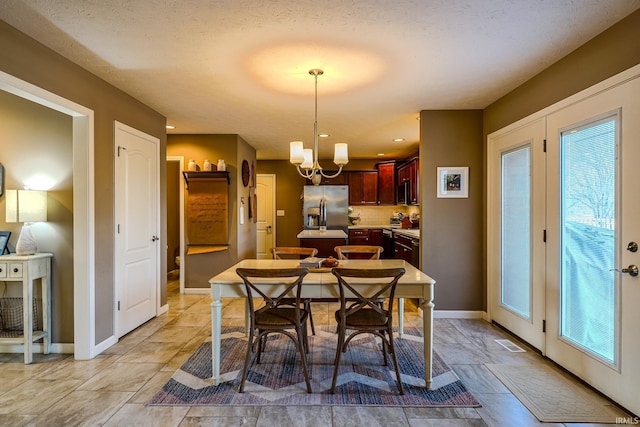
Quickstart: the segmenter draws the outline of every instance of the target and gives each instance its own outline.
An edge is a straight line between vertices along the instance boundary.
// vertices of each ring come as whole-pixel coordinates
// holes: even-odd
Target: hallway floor
[[[434,347],[482,404],[481,408],[342,407],[338,406],[286,407],[165,407],[144,405],[175,371],[210,334],[210,295],[179,295],[176,280],[169,282],[169,312],[148,322],[126,336],[102,354],[89,361],[74,361],[72,356],[56,354],[46,356],[34,354],[34,364],[24,366],[22,354],[0,354],[0,426],[279,426],[441,426],[558,426],[579,424],[552,424],[539,422],[486,367],[486,363],[541,363],[542,357],[498,328],[482,320],[435,319]],[[244,325],[244,305],[242,300],[226,300],[223,310],[224,325]],[[313,303],[315,324],[328,324],[336,305],[326,303]],[[407,302],[405,321],[421,329],[422,322],[415,306]],[[511,353],[496,343],[495,339],[510,339],[528,351],[524,353]]]

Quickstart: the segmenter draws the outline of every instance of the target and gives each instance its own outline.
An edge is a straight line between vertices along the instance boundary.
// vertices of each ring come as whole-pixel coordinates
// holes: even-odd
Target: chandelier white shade
[[[319,153],[317,111],[317,84],[318,76],[323,74],[323,70],[319,69],[311,69],[309,74],[314,76],[315,80],[314,139],[314,149],[305,149],[302,141],[294,141],[290,143],[290,163],[295,165],[300,175],[311,180],[314,185],[319,185],[323,176],[327,178],[333,178],[339,175],[344,165],[348,164],[348,145],[345,143],[336,143],[334,149],[334,163],[340,168],[335,174],[325,174],[319,163],[318,158]]]

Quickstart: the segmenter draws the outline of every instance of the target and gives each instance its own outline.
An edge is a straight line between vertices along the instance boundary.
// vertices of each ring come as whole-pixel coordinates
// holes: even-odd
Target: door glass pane
[[[561,133],[562,174],[561,195],[562,210],[561,227],[561,267],[562,271],[561,298],[560,335],[574,344],[610,362],[614,362],[616,305],[615,276],[611,270],[616,264],[615,250],[616,174],[616,119],[610,118]]]
[[[502,199],[501,212],[502,224],[501,237],[502,258],[501,302],[506,308],[525,318],[530,318],[531,312],[530,304],[531,298],[531,200],[530,148],[528,146],[517,150],[502,154]]]

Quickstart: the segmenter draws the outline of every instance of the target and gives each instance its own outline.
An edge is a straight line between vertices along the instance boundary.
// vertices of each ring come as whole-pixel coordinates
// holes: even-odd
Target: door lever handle
[[[637,266],[632,264],[633,265],[629,265],[628,268],[624,268],[620,271],[622,271],[622,273],[627,273],[634,277],[639,275],[639,271]]]
[[[637,266],[632,264],[627,267],[629,268],[615,269],[611,269],[611,271],[614,271],[623,273],[627,273],[633,277],[634,277],[638,276],[639,272],[639,270]]]

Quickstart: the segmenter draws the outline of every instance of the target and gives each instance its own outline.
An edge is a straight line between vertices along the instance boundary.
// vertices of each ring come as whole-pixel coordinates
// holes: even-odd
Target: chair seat
[[[256,324],[259,326],[270,326],[279,327],[289,325],[294,328],[296,321],[296,317],[295,308],[281,307],[272,309],[269,309],[262,312],[256,313]],[[300,311],[300,322],[304,323],[309,313],[302,308]]]
[[[346,328],[352,326],[356,328],[377,327],[386,327],[388,319],[388,316],[370,309],[363,309],[355,313],[346,316]],[[340,310],[336,310],[335,315],[336,321],[340,324]]]

